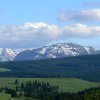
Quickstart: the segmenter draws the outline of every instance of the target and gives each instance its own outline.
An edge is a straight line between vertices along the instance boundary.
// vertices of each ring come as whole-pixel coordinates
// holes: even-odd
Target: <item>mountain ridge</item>
[[[91,54],[99,54],[100,52],[100,50],[95,50],[93,47],[89,46],[84,46],[74,43],[56,43],[58,44],[53,44],[49,46],[44,46],[34,49],[30,48],[22,49],[16,49],[4,48],[0,48],[0,59],[1,63],[3,61],[10,61],[17,60],[19,61],[22,60],[20,61],[25,60],[35,60],[40,59],[55,58],[60,58],[74,56],[86,55]]]
[[[40,59],[55,58],[60,58],[72,56],[86,55],[91,54],[95,54],[95,49],[92,47],[88,46],[84,46],[74,43],[56,43],[58,44],[54,44],[49,46],[44,46],[36,49],[30,50],[26,50],[21,52],[16,56],[14,60],[33,60]]]

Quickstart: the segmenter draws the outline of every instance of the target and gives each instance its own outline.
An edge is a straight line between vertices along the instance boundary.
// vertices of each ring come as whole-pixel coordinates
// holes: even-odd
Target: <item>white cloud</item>
[[[56,25],[43,23],[44,22],[38,22],[36,23],[24,23],[23,25],[17,26],[0,26],[0,47],[11,47],[16,48],[14,47],[20,48],[22,47],[23,48],[40,46],[41,44],[44,45],[51,41],[56,40],[54,41],[58,40],[57,41],[69,38],[88,38],[93,37],[100,36],[100,26],[89,26],[80,24],[80,23],[68,26],[60,27]]]
[[[77,24],[75,24],[71,26],[65,26],[63,31],[65,32],[63,33],[68,33],[65,35],[69,35],[70,37],[74,37],[78,38],[76,37],[83,38],[88,38],[98,36],[100,36],[100,26],[89,26],[83,25],[79,23]]]
[[[73,12],[67,13],[69,12],[63,12],[59,14],[58,19],[63,22],[65,22],[69,20],[72,21],[70,20],[81,21],[86,21],[87,23],[87,21],[91,22],[96,21],[100,21],[100,9],[90,9],[86,10],[82,10],[78,12]]]

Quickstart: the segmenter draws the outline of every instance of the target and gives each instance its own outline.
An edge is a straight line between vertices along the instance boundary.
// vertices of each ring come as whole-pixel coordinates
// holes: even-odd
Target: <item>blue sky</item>
[[[62,42],[71,42],[78,43],[84,45],[90,45],[98,49],[100,49],[100,43],[99,45],[100,39],[100,7],[99,9],[100,1],[98,0],[50,0],[0,0],[0,47],[19,48],[34,48],[40,46],[47,45],[51,43]]]
[[[55,23],[59,24],[58,23],[56,19],[58,13],[62,10],[78,10],[84,8],[83,3],[81,3],[85,0],[78,0],[76,3],[76,0],[70,0],[72,1],[64,0],[1,0],[0,3],[0,8],[2,15],[1,13],[0,24],[3,25],[16,24],[18,25],[28,21],[28,22],[30,21],[35,22],[40,21],[50,23]]]

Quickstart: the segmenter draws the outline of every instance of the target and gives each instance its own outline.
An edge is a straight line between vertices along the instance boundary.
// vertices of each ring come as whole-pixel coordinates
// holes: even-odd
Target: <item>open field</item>
[[[75,92],[83,90],[87,88],[95,87],[98,86],[98,83],[90,82],[83,80],[71,78],[0,78],[0,87],[4,87],[7,86],[12,87],[15,85],[13,84],[16,79],[18,79],[19,83],[23,82],[36,80],[42,82],[48,82],[52,85],[58,85],[59,86],[59,90],[62,91],[71,92]]]
[[[0,100],[9,100],[10,96],[9,94],[0,93]]]
[[[72,92],[77,92],[83,90],[87,88],[87,89],[93,87],[97,87],[99,84],[98,83],[90,82],[83,80],[71,78],[5,78],[0,78],[0,88],[3,87],[7,86],[10,87],[14,88],[15,86],[14,82],[15,82],[16,79],[18,80],[19,84],[22,82],[24,82],[36,80],[42,82],[48,82],[52,85],[58,85],[59,86],[59,90],[61,91]],[[0,100],[10,100],[9,97],[10,99],[10,95],[2,93],[0,93]],[[16,99],[13,100],[26,100],[24,99],[26,98],[23,97]],[[32,99],[27,99],[30,100],[34,100]]]
[[[10,69],[4,68],[0,68],[0,72],[12,71]]]
[[[26,97],[16,98],[11,99],[10,95],[9,94],[1,93],[0,93],[0,100],[25,100],[25,98]],[[35,100],[33,99],[26,99],[29,100]]]

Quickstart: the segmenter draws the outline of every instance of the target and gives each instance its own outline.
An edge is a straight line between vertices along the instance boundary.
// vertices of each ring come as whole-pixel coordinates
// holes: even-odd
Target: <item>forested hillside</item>
[[[6,68],[12,71],[0,72],[0,76],[3,77],[62,77],[79,78],[91,81],[100,81],[100,56],[99,54],[97,55],[90,55],[74,57],[65,58],[53,59],[37,60],[26,61],[22,61],[6,62],[0,63],[0,67],[2,68]]]

